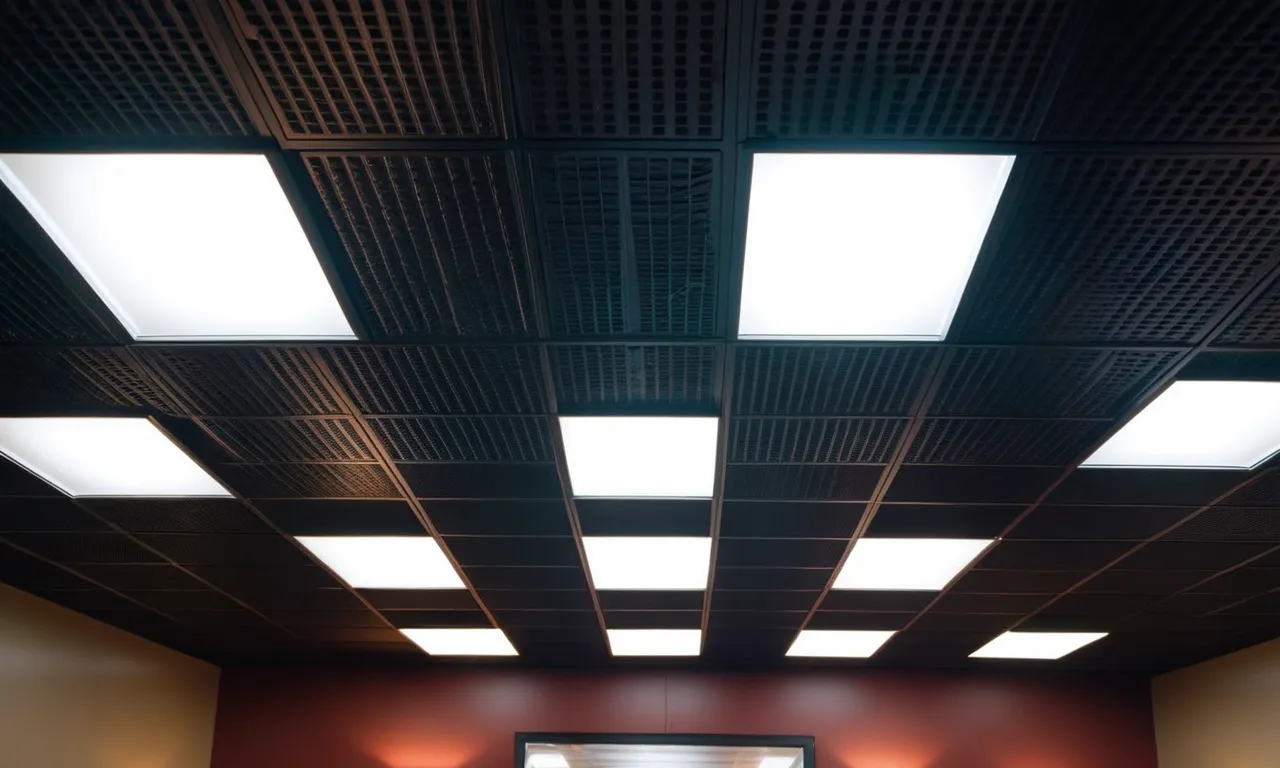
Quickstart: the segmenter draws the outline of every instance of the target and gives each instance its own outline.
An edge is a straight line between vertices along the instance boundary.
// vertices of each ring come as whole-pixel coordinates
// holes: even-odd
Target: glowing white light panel
[[[141,418],[87,417],[40,417],[36,418],[0,418],[0,453],[71,496],[180,497],[230,497],[230,493],[149,420]]]
[[[351,339],[355,336],[266,156],[229,154],[75,154],[0,154],[0,179],[17,197],[135,339]]]
[[[753,160],[738,335],[742,338],[833,338],[938,341],[945,338],[1014,162],[1013,156],[916,154],[760,153]]]
[[[1246,469],[1255,467],[1280,451],[1280,382],[1236,381],[1178,381],[1165,390],[1082,463],[1082,467],[1223,469]]]
[[[564,442],[567,466],[574,495],[580,497],[678,497],[711,498],[714,485],[718,419],[714,417],[560,417],[560,424]]]

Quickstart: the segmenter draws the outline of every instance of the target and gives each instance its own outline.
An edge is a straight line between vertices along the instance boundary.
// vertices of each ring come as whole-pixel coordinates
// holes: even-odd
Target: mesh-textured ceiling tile
[[[770,590],[729,590],[717,589],[712,597],[711,610],[760,610],[771,611],[775,610],[788,611],[794,610],[807,611],[815,604],[820,593],[816,591]]]
[[[715,334],[719,261],[717,157],[712,155],[623,157],[565,154],[537,156],[534,163],[535,194],[550,291],[553,329],[558,333],[592,335],[635,333],[703,337]]]
[[[148,590],[177,590],[202,589],[207,587],[191,575],[177,568],[167,564],[146,564],[142,565],[124,564],[93,564],[76,566],[76,572],[112,588],[123,591]]]
[[[1057,468],[907,465],[903,467],[896,476],[885,497],[887,501],[898,502],[1008,503],[1032,501],[1051,484],[1060,472]]]
[[[723,97],[721,84],[724,68],[727,4],[716,0],[640,2],[615,0],[569,3],[558,0],[518,2],[519,48],[514,67],[523,128],[531,135],[542,137],[649,138],[719,138],[722,129]]]
[[[708,536],[710,532],[711,501],[707,500],[687,499],[577,499],[575,503],[583,536]]]
[[[1066,465],[1088,448],[1109,424],[1094,421],[971,419],[925,419],[908,452],[907,463],[919,464]]]
[[[121,499],[91,498],[80,500],[101,517],[129,532],[166,533],[255,533],[272,534],[271,528],[238,501],[218,499]]]
[[[984,569],[1029,570],[1087,570],[1100,568],[1135,546],[1131,542],[1065,541],[1043,542],[1019,541],[1002,541],[991,549],[977,564]]]
[[[370,419],[370,425],[395,461],[488,462],[551,462],[550,438],[547,420],[543,417],[460,417],[378,418]]]
[[[182,411],[190,415],[221,416],[280,416],[338,414],[342,408],[327,391],[309,355],[304,350],[194,347],[164,347],[138,350],[142,359],[172,384],[181,403]]]
[[[1024,508],[1020,505],[881,504],[864,535],[871,537],[894,538],[995,538]]]
[[[428,502],[426,512],[441,535],[504,536],[573,536],[563,500],[523,500],[515,501],[495,500],[473,501],[452,500]]]
[[[1280,185],[1280,160],[1264,157],[1152,156],[1136,157],[1063,154],[1032,162],[1018,216],[990,255],[992,267],[978,285],[971,286],[968,319],[960,335],[966,340],[1190,342],[1196,340],[1256,282],[1280,245],[1280,210],[1271,204],[1269,191]]]
[[[31,249],[18,233],[6,223],[0,223],[0,342],[61,341],[65,342],[98,341],[109,339],[109,332],[76,298],[42,256]],[[0,191],[0,216],[25,218],[26,214],[18,212],[18,204],[6,189]],[[34,227],[34,222],[24,221],[24,225]]]
[[[664,610],[647,611],[641,610],[619,611],[605,611],[604,615],[606,626],[610,629],[700,629],[702,614],[701,609],[680,611]]]
[[[729,460],[742,463],[804,463],[841,464],[860,463],[881,464],[887,462],[897,446],[907,422],[899,419],[781,418],[737,418],[733,420]]]
[[[831,568],[763,567],[723,567],[718,565],[716,569],[715,584],[717,589],[749,590],[772,589],[815,591],[824,588],[831,575]]]
[[[6,534],[5,538],[14,544],[38,555],[60,563],[121,564],[132,563],[160,563],[161,559],[122,534],[110,533],[14,533]]]
[[[730,465],[727,469],[725,488],[725,499],[754,500],[830,500],[864,501],[870,498],[883,468],[877,466],[795,465],[766,466],[762,465]]]
[[[833,568],[847,547],[847,541],[840,539],[735,539],[721,538],[717,553],[717,564],[726,567],[808,567]]]
[[[239,565],[269,567],[280,567],[301,566],[310,562],[309,558],[289,540],[276,535],[180,534],[138,534],[139,540],[163,554],[179,565]]]
[[[208,420],[203,421],[204,427],[240,460],[248,462],[284,462],[307,461],[356,462],[373,460],[372,452],[358,434],[354,422],[345,418],[293,420],[264,419]]]
[[[930,410],[932,416],[1085,417],[1117,416],[1134,398],[1155,382],[1176,356],[1175,352],[1116,350],[972,348],[958,350]]]
[[[581,558],[572,536],[531,538],[525,537],[484,537],[450,536],[445,538],[445,544],[463,566],[569,566],[581,564]]]
[[[360,301],[373,333],[381,338],[401,338],[420,334],[525,335],[533,330],[532,291],[518,225],[510,167],[500,154],[480,154],[460,156],[426,155],[396,156],[306,156],[307,166],[361,285]]]
[[[597,595],[603,610],[610,611],[645,610],[668,610],[672,611],[699,610],[703,607],[704,595],[699,591],[604,590]]]
[[[445,414],[542,413],[545,409],[541,374],[536,350],[521,346],[493,347],[401,346],[397,347],[344,347],[327,350],[326,356],[344,379],[347,390],[364,414]]]
[[[851,536],[865,509],[865,504],[760,502],[748,502],[730,501],[723,504],[720,532],[721,537],[791,538],[796,537],[829,538],[847,538]]]
[[[953,585],[952,592],[960,593],[999,594],[1037,594],[1052,595],[1062,592],[1089,575],[1089,571],[1077,570],[987,570],[975,569],[967,572]]]
[[[1024,2],[985,2],[981,0],[930,0],[922,2],[875,2],[871,0],[757,0],[760,5],[753,61],[757,63],[752,82],[751,123],[753,135],[767,137],[803,136],[808,137],[1021,139],[1032,129],[1038,89],[1071,5],[1065,0],[1028,0]]]
[[[1136,570],[1112,568],[1097,575],[1088,582],[1078,587],[1076,591],[1083,593],[1098,593],[1167,595],[1188,588],[1213,576],[1213,571],[1181,570]]]
[[[69,349],[48,352],[44,362],[44,373],[55,371],[66,379],[61,382],[47,382],[52,386],[70,393],[78,399],[84,397],[103,406],[119,408],[150,408],[169,413],[181,413],[181,406],[167,391],[161,388],[144,364],[139,364],[127,350],[102,347]]]
[[[284,532],[295,536],[312,535],[422,535],[423,526],[405,501],[377,500],[343,500],[339,499],[321,500],[298,499],[294,500],[257,500],[254,505]]]
[[[66,531],[108,531],[108,526],[66,498],[11,498],[0,502],[0,532],[17,531],[47,532]]]
[[[469,592],[462,590],[374,589],[360,592],[375,608],[381,610],[435,610],[466,611],[479,610],[474,598]]]
[[[1280,282],[1276,282],[1272,287],[1256,300],[1230,325],[1214,340],[1214,344],[1229,345],[1264,345],[1275,346],[1280,344]]]
[[[828,611],[904,612],[913,612],[923,610],[936,594],[925,591],[865,590],[831,590],[825,597],[821,607]]]
[[[1118,567],[1128,569],[1212,570],[1229,568],[1268,551],[1272,545],[1264,542],[1213,542],[1160,540],[1146,545],[1127,557]]]
[[[1280,507],[1280,472],[1271,472],[1262,476],[1254,482],[1232,494],[1222,501],[1222,506],[1259,507]]]
[[[1141,541],[1155,535],[1195,512],[1196,507],[1122,506],[1068,506],[1042,505],[1031,512],[1006,538],[1015,539],[1104,539]]]
[[[716,348],[711,346],[598,345],[557,345],[552,350],[560,411],[566,413],[615,413],[624,407],[628,413],[641,409],[690,411],[710,414],[715,412],[715,378]]]
[[[1091,19],[1090,34],[1057,95],[1048,133],[1052,138],[1179,141],[1265,141],[1280,138],[1280,87],[1276,82],[1275,52],[1280,46],[1280,8],[1268,0],[1239,0],[1222,6],[1187,0],[1173,0],[1154,6],[1138,0],[1111,0],[1100,4],[1098,13]]]
[[[1216,507],[1203,512],[1166,535],[1165,540],[1211,541],[1251,541],[1280,543],[1280,508]]]
[[[232,0],[239,36],[292,136],[356,135],[363,136],[496,136],[499,131],[498,89],[488,5],[470,0],[438,0],[428,3],[317,3],[282,0]]]
[[[486,464],[409,463],[397,465],[417,496],[424,499],[562,499],[563,495],[555,465],[550,463],[494,463]]]
[[[1116,505],[1149,504],[1175,506],[1206,504],[1248,478],[1249,472],[1224,470],[1200,471],[1149,469],[1137,471],[1129,469],[1108,469],[1087,467],[1074,472],[1052,491],[1046,502],[1053,504],[1112,504]]]
[[[53,2],[18,0],[0,5],[0,69],[6,73],[0,85],[0,134],[36,136],[175,136],[243,135],[255,132],[196,18],[193,0],[164,0]]]
[[[734,362],[734,411],[739,414],[772,415],[907,415],[935,353],[920,346],[895,348],[833,346],[753,345],[736,351]]]
[[[219,469],[220,476],[244,496],[262,498],[401,498],[400,494],[381,468],[373,464],[262,464],[228,465]]]
[[[586,590],[585,573],[579,564],[571,567],[488,566],[471,566],[464,569],[476,590]]]

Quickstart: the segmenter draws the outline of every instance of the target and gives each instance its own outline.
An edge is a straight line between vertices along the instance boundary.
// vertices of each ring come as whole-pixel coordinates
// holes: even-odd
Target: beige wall
[[[0,584],[0,767],[29,768],[209,768],[219,674],[217,668]]]
[[[1155,724],[1160,768],[1280,768],[1280,643],[1279,639],[1155,678],[1152,685]]]

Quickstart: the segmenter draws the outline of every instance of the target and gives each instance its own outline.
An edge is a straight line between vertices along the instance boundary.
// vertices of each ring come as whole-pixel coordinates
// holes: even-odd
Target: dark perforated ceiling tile
[[[989,506],[967,505],[946,505],[882,504],[864,535],[875,538],[995,538],[1023,509],[1022,505]]]
[[[736,463],[882,464],[887,462],[896,448],[906,425],[905,420],[895,419],[789,418],[735,418],[731,427],[730,460]]]
[[[1062,466],[1081,456],[1107,428],[1108,423],[1088,420],[994,419],[930,419],[924,421],[907,454],[906,463],[917,464],[1029,465]]]
[[[354,135],[363,136],[490,136],[499,132],[498,89],[488,5],[462,0],[383,6],[297,4],[272,0],[235,0],[230,4],[239,38],[292,136]]]
[[[1140,0],[1114,0],[1102,3],[1091,21],[1088,41],[1064,81],[1046,134],[1052,138],[1182,141],[1262,141],[1280,139],[1280,88],[1277,84],[1274,52],[1280,45],[1280,8],[1267,0],[1243,0],[1221,7],[1189,0],[1174,0],[1161,4],[1158,13]]]
[[[719,203],[718,158],[714,155],[635,157],[563,154],[534,157],[534,184],[538,227],[549,282],[553,330],[567,334],[656,334],[705,338],[715,333],[718,296],[719,236],[715,218]]]
[[[967,290],[971,311],[959,335],[966,340],[1027,341],[1195,342],[1245,294],[1268,266],[1280,237],[1280,214],[1269,207],[1267,191],[1280,183],[1280,164],[1271,158],[1187,156],[1119,157],[1062,154],[1029,160],[1027,187],[1013,223],[989,255],[992,264],[985,277]]]
[[[710,415],[716,412],[716,373],[717,351],[714,346],[686,345],[675,346],[645,345],[557,345],[551,349],[560,413],[609,415],[652,412],[657,415],[685,414]]]
[[[551,0],[535,0],[517,4],[518,44],[514,69],[523,128],[531,135],[542,137],[645,138],[720,137],[722,128],[726,15],[731,5],[715,0],[690,0],[678,3],[658,4],[605,0],[571,5]]]
[[[306,164],[358,280],[362,310],[376,337],[395,339],[427,334],[462,335],[527,335],[533,328],[531,288],[517,217],[511,166],[502,155],[332,156],[307,156]]]
[[[928,1],[905,4],[850,0],[822,3],[799,0],[758,0],[759,14],[754,51],[750,121],[753,135],[773,137],[949,138],[1022,139],[1034,129],[1037,90],[1048,69],[1052,51],[1069,15],[1070,2],[1054,0],[1009,3]]]
[[[0,134],[34,136],[217,136],[246,135],[256,132],[233,91],[230,79],[215,57],[210,41],[197,19],[196,0],[142,0],[127,3],[105,2],[47,3],[36,0],[21,0],[0,6],[0,90]]]
[[[754,345],[737,351],[735,356],[734,413],[748,415],[849,415],[888,416],[908,414],[934,355],[925,347],[872,347]]]

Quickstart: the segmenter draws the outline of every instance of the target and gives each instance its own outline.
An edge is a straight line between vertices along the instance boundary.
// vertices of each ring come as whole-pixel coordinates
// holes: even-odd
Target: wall
[[[1280,765],[1280,640],[1273,641],[1158,677],[1152,682],[1153,704],[1160,768],[1275,768]]]
[[[495,668],[486,670],[228,670],[224,672],[213,761],[214,768],[275,768],[293,764],[313,768],[512,768],[514,731],[614,731],[696,733],[783,733],[815,736],[819,768],[1157,768],[1147,682],[974,677],[880,671],[799,671],[768,675],[730,675],[694,672],[636,672],[601,674],[556,674]]]
[[[205,768],[209,766],[219,675],[217,668],[0,584],[0,767],[39,768]]]

